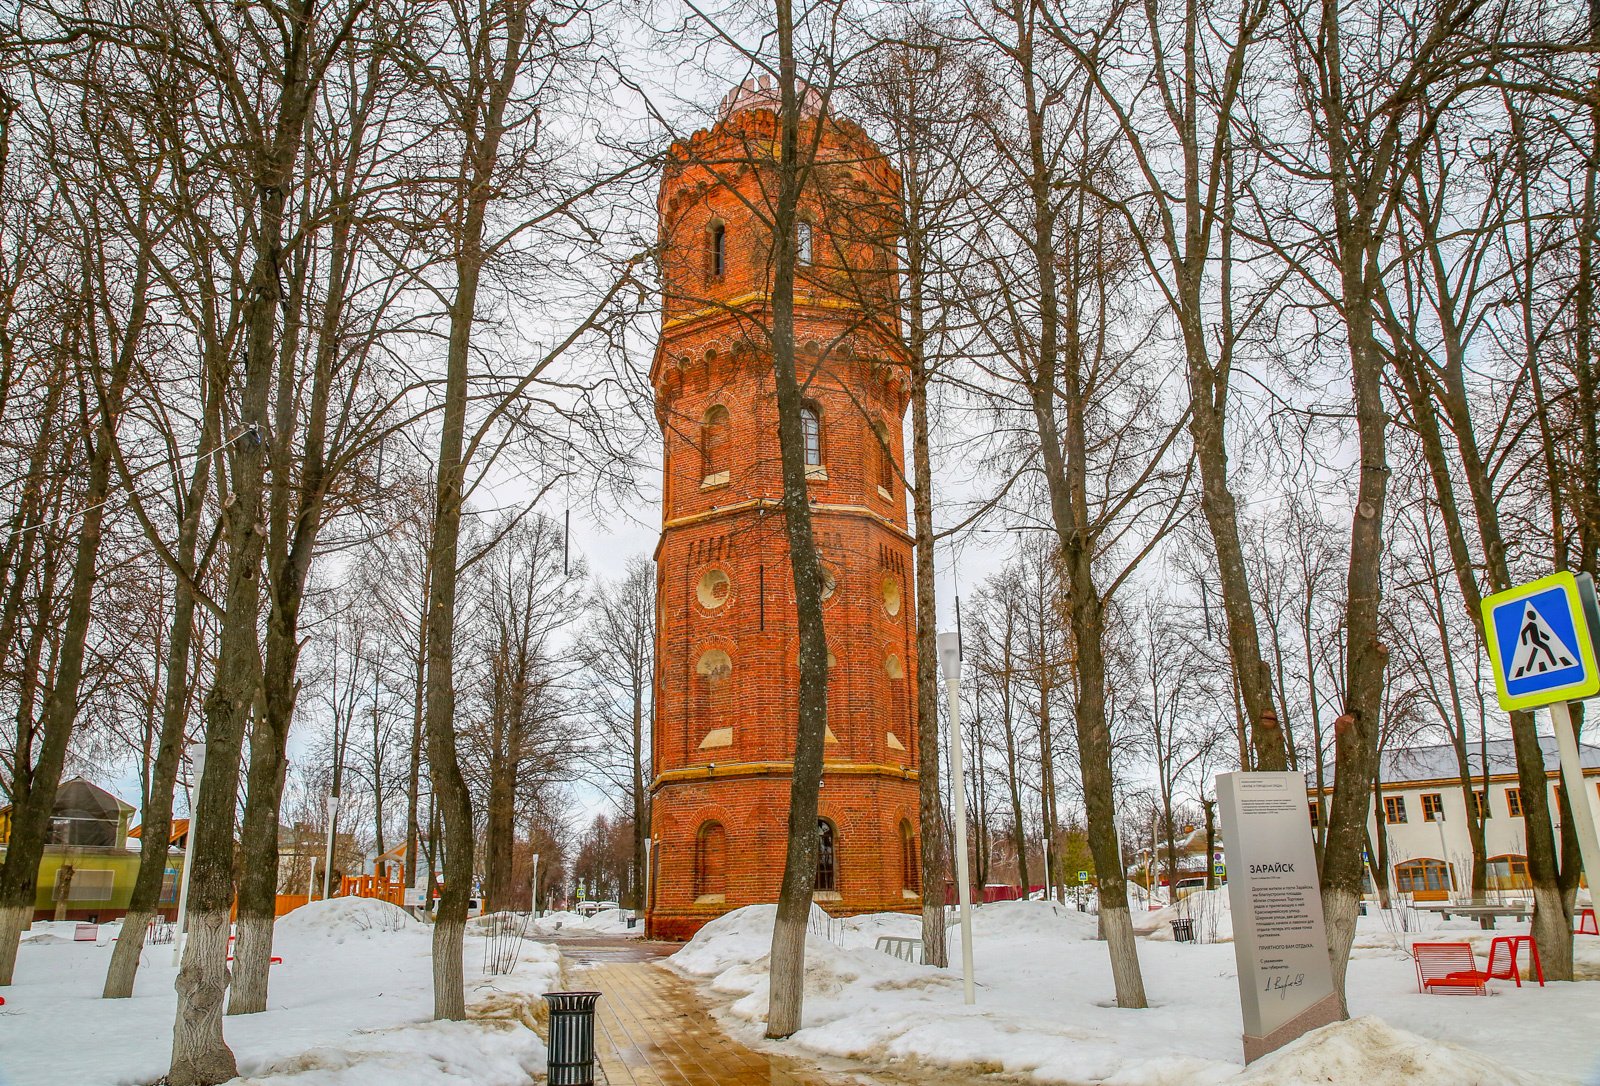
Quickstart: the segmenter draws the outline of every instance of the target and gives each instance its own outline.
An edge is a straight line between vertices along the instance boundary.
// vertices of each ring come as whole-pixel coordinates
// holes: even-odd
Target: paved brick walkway
[[[841,1083],[866,1081],[857,1075],[831,1076],[787,1058],[753,1050],[728,1037],[712,1019],[708,1009],[688,982],[651,961],[674,948],[596,940],[556,940],[573,965],[571,979],[575,986],[604,993],[597,1009],[596,1037],[601,1077],[608,1086],[837,1086]]]

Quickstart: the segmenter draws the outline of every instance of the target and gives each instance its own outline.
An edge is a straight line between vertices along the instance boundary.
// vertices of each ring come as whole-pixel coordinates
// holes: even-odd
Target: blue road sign
[[[1592,582],[1569,573],[1560,573],[1486,598],[1483,603],[1486,632],[1500,703],[1507,710],[1530,709],[1556,702],[1586,698],[1600,691],[1600,667],[1596,663]]]

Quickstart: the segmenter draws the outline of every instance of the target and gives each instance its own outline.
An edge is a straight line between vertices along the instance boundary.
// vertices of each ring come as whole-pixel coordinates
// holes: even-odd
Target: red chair
[[[1530,935],[1514,935],[1494,938],[1491,943],[1489,960],[1485,973],[1491,979],[1513,980],[1520,987],[1520,970],[1518,966],[1519,951],[1525,946],[1529,951],[1531,971],[1541,987],[1545,984],[1537,945]]]
[[[1462,993],[1470,991],[1480,995],[1488,995],[1486,983],[1489,974],[1478,970],[1471,945],[1464,942],[1416,943],[1412,949],[1420,992],[1425,993],[1443,992]]]
[[[1582,910],[1578,913],[1578,925],[1574,932],[1576,934],[1600,935],[1600,927],[1597,923],[1595,910],[1591,908]]]

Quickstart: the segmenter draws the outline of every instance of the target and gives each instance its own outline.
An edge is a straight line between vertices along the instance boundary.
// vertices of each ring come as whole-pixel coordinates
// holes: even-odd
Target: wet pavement
[[[892,1080],[846,1068],[826,1068],[744,1045],[723,1032],[690,982],[654,962],[678,949],[681,944],[647,942],[623,937],[581,936],[557,937],[549,938],[567,959],[567,980],[574,988],[603,992],[596,1014],[596,1040],[600,1082],[612,1086],[884,1086]]]

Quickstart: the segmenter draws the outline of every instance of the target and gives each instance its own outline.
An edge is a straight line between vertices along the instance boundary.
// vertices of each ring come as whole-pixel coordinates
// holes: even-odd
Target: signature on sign
[[[1304,972],[1292,975],[1282,974],[1267,978],[1264,988],[1265,993],[1269,995],[1276,992],[1280,1000],[1285,999],[1290,989],[1302,986],[1307,978]]]

